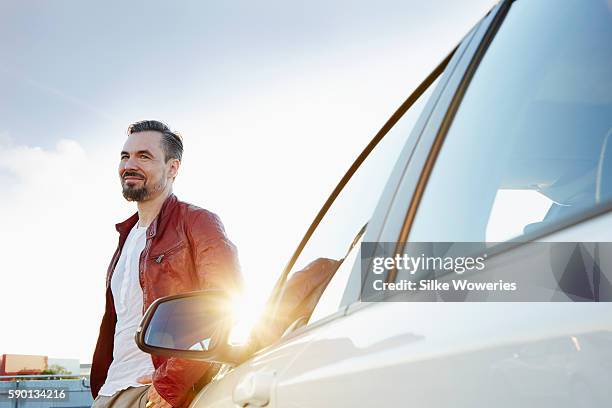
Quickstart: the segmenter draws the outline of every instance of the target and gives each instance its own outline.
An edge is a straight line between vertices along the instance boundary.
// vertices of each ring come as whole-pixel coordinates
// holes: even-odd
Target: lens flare
[[[258,322],[262,314],[265,304],[256,302],[251,296],[243,296],[243,297],[234,299],[232,303],[232,311],[235,323],[230,333],[229,340],[228,340],[231,345],[245,345],[249,343],[252,330]]]

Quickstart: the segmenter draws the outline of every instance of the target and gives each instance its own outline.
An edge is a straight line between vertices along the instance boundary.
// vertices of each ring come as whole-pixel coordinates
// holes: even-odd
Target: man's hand
[[[146,375],[141,377],[136,380],[141,384],[150,384],[147,395],[147,401],[146,408],[172,408],[172,405],[163,399],[157,392],[155,388],[152,383],[152,375]]]

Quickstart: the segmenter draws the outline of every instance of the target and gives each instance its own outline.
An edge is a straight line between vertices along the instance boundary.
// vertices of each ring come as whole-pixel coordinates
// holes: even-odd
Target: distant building
[[[3,354],[2,354],[0,364],[0,376],[21,375],[34,375],[39,374],[48,368],[48,356],[34,355]]]
[[[41,355],[2,354],[0,357],[0,376],[31,375],[38,375],[47,370],[57,370],[58,374],[62,374],[78,376],[88,376],[91,368],[91,364],[80,364],[80,359],[55,358],[51,358]]]

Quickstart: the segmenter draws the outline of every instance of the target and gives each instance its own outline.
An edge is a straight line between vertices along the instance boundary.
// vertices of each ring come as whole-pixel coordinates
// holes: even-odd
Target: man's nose
[[[136,160],[134,157],[130,157],[124,162],[123,163],[123,168],[126,170],[130,170],[139,168],[137,166]]]

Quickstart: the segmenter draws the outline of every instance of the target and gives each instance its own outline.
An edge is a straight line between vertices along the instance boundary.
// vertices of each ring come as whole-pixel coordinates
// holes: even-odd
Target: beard
[[[165,187],[161,181],[155,184],[150,188],[147,184],[147,179],[143,177],[143,185],[139,187],[132,185],[127,184],[126,182],[122,180],[122,193],[124,197],[127,201],[132,201],[139,202],[144,201],[151,197],[152,194],[163,189]],[[137,175],[132,173],[128,174],[127,172],[123,176],[130,175]]]
[[[124,183],[123,184],[122,194],[127,201],[133,201],[137,202],[144,201],[150,194],[148,189],[146,185],[139,187],[131,186]]]

